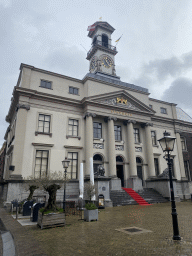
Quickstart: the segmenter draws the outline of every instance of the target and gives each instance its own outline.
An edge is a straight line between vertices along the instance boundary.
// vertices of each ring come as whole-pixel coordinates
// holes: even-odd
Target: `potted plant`
[[[85,221],[89,221],[90,222],[92,220],[98,220],[98,209],[96,205],[92,202],[92,199],[95,194],[95,187],[91,182],[87,182],[89,183],[85,184],[85,194],[88,199],[89,199],[87,203],[85,205],[84,215],[84,219]]]
[[[48,192],[49,196],[48,202],[45,208],[41,208],[38,214],[38,218],[37,225],[42,229],[48,227],[65,225],[65,214],[63,211],[63,209],[59,209],[56,204],[56,196],[57,190],[61,188],[60,184],[68,181],[68,179],[64,176],[62,172],[54,172],[47,175],[43,174],[38,178],[33,178],[33,183],[36,183],[36,185],[39,189],[43,189],[44,191]]]

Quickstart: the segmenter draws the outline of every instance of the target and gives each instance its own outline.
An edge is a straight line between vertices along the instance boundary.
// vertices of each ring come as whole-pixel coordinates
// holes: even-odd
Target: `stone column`
[[[85,176],[90,176],[90,163],[89,161],[90,157],[93,157],[93,117],[97,116],[96,115],[91,113],[86,113],[85,117],[86,119],[85,136],[85,168]]]
[[[27,117],[28,110],[30,110],[30,105],[20,104],[18,104],[17,107],[17,116],[15,132],[14,148],[13,152],[12,165],[15,166],[15,169],[13,173],[10,177],[12,179],[22,179],[22,169],[24,153],[25,137],[26,133]]]
[[[153,150],[152,146],[151,131],[150,126],[153,126],[153,124],[147,123],[145,125],[145,130],[146,146],[147,159],[148,169],[148,178],[155,177],[156,177],[155,170],[154,161]]]
[[[184,164],[183,158],[182,147],[181,142],[180,133],[176,131],[176,140],[175,144],[177,144],[174,146],[177,146],[178,155],[180,170],[181,179],[186,179]],[[178,176],[177,173],[176,175],[175,173],[177,179]]]
[[[114,125],[114,120],[116,120],[116,118],[110,117],[108,117],[108,144],[109,160],[109,176],[112,177],[116,177],[116,161],[115,146],[115,142]]]
[[[127,143],[128,153],[129,165],[130,177],[136,177],[137,175],[136,156],[135,151],[134,136],[133,127],[133,123],[137,123],[135,121],[129,120],[127,122]]]

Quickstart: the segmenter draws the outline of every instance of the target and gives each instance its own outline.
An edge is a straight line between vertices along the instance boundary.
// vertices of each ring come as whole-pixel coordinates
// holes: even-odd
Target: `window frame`
[[[69,94],[76,95],[80,96],[79,95],[79,88],[71,86],[69,86]],[[75,93],[75,90],[77,90],[77,93]],[[72,92],[71,90],[72,88]]]
[[[52,85],[52,81],[48,81],[48,80],[41,79],[40,82],[40,86],[39,87],[47,89],[51,89],[52,91]],[[50,86],[51,88],[50,88],[46,86],[42,86],[42,84],[43,82],[47,84],[50,83]]]
[[[70,176],[69,178],[75,180],[73,179],[78,179],[78,168],[79,164],[78,166],[79,156],[79,152],[77,151],[68,151],[67,154],[68,160],[70,160],[69,167],[67,168],[72,167],[72,168],[69,173],[68,169],[69,170],[68,168],[67,170],[67,174],[71,175]],[[73,170],[73,167],[74,165],[70,163],[73,163],[73,160],[76,160],[77,161],[76,168],[76,174],[76,178],[73,178],[73,173],[75,173],[75,172],[71,171]],[[77,159],[75,159],[73,158],[73,154],[77,154]],[[69,156],[69,153],[72,154],[72,160]]]
[[[155,173],[157,177],[158,177],[158,176],[160,173],[159,162],[159,158],[158,157],[154,157],[154,161]],[[156,161],[157,159],[157,163]],[[157,167],[157,168],[156,169],[156,167]]]
[[[184,136],[181,136],[180,138],[182,151],[187,151],[187,147],[186,140]],[[184,146],[184,147],[183,148],[183,146]]]
[[[101,139],[102,137],[102,123],[98,122],[93,122],[93,139]],[[95,129],[97,129],[97,130],[96,134],[99,135],[98,129],[100,132],[100,138],[99,136],[95,136]],[[96,127],[94,127],[94,124],[97,124],[101,126],[100,128]]]
[[[191,181],[192,179],[191,180],[191,175],[189,165],[189,160],[185,160],[187,161],[184,161],[184,165],[185,175],[188,181]]]
[[[121,125],[114,125],[114,131],[115,137],[115,141],[122,141],[122,129]],[[120,131],[116,130],[119,128],[120,128]]]
[[[140,132],[139,128],[133,128],[134,134],[134,140],[135,144],[137,144],[141,143],[140,136]],[[136,137],[138,137],[138,140],[136,140]],[[137,131],[139,132],[136,132]],[[139,136],[136,136],[137,135]]]
[[[78,119],[68,118],[68,136],[77,137],[78,137],[79,133],[79,121]],[[74,134],[75,130],[74,132],[74,127],[77,127],[77,134],[76,135]],[[71,129],[72,133],[71,135],[70,132],[69,127],[72,127],[72,131]],[[76,125],[74,125],[74,121],[76,121],[78,124]],[[73,121],[73,124],[69,124],[70,121]]]
[[[153,146],[157,146],[157,136],[156,136],[156,131],[154,130],[151,131],[151,139],[152,139],[152,144]],[[154,133],[154,136],[153,136],[153,133]],[[154,140],[154,141],[153,141]],[[154,142],[154,143],[153,143]]]
[[[37,152],[40,151],[41,151],[41,162],[40,166],[41,164],[40,171],[40,176],[38,177],[41,177],[42,173],[42,161],[43,157],[42,156],[43,152],[47,152],[47,156],[46,160],[47,158],[46,169],[46,176],[48,175],[49,163],[50,154],[49,149],[35,149],[35,154],[34,169],[34,177],[37,178],[36,175],[36,168]]]
[[[160,113],[163,114],[167,114],[167,108],[161,107],[160,108]]]
[[[38,130],[37,128],[38,132],[39,133],[46,134],[50,134],[51,126],[51,115],[47,114],[45,114],[39,113],[38,118]],[[39,122],[43,122],[43,131],[42,131],[39,131],[39,127],[42,127],[40,126],[39,126]],[[49,127],[48,132],[45,132],[44,130],[48,127],[45,127],[46,122],[47,123],[49,123]],[[44,120],[40,120],[40,116],[44,116]],[[48,117],[48,115],[50,119],[48,120],[50,121],[46,121],[45,118],[46,117]]]

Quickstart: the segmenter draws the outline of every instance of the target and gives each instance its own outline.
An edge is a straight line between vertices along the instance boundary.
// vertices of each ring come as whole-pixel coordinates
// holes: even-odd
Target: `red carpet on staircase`
[[[146,201],[137,193],[132,189],[130,188],[122,188],[139,204],[140,205],[151,205]]]

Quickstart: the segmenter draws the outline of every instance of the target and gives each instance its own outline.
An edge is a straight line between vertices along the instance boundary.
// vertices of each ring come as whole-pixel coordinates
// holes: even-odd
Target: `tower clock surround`
[[[88,36],[92,39],[92,46],[87,55],[87,59],[90,61],[90,65],[89,69],[90,73],[98,73],[96,72],[102,73],[105,75],[113,76],[117,77],[116,75],[115,64],[115,60],[114,56],[117,54],[116,47],[112,46],[111,43],[111,35],[115,29],[110,25],[106,22],[100,21],[94,24],[94,30],[90,31],[89,32]]]

